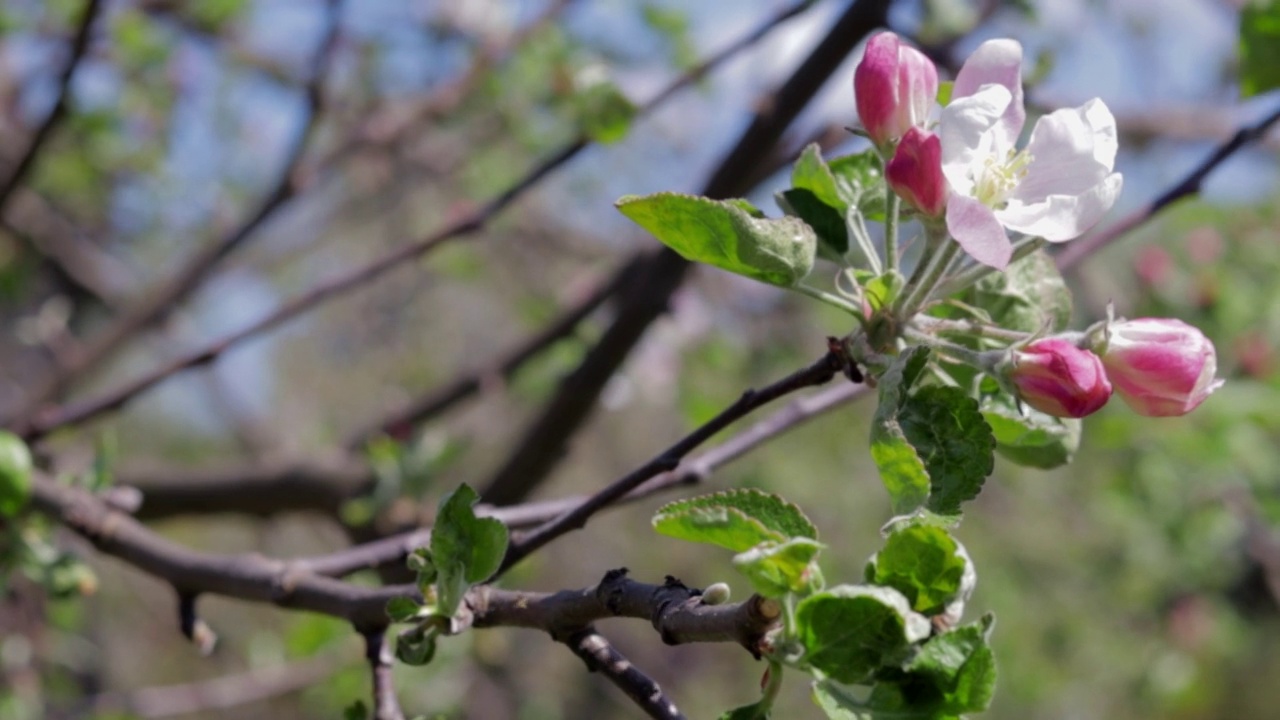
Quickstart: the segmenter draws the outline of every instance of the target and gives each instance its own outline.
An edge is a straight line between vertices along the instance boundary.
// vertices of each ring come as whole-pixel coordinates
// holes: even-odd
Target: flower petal
[[[973,169],[980,168],[988,157],[1006,152],[1012,145],[1002,145],[1001,133],[995,131],[1012,98],[1008,90],[999,85],[988,85],[975,94],[955,100],[943,109],[938,128],[941,145],[943,171],[953,190],[963,195],[972,195],[975,180]]]
[[[1014,196],[1027,203],[1056,194],[1073,195],[1083,193],[1111,175],[1118,147],[1114,117],[1101,100],[1095,99],[1077,108],[1057,110],[1041,118],[1034,128],[1026,150],[1032,159],[1025,178],[1020,182]]]
[[[1027,204],[1012,199],[1006,208],[995,212],[1001,223],[1010,230],[1042,238],[1051,242],[1063,242],[1080,236],[1093,226],[1106,214],[1120,194],[1123,183],[1121,174],[1113,173],[1091,188],[1077,195],[1051,195],[1037,203]]]
[[[1023,54],[1021,44],[1011,39],[995,39],[983,43],[965,62],[956,78],[953,89],[953,100],[974,95],[986,85],[997,84],[1008,90],[1012,100],[1003,113],[1001,125],[1010,145],[1016,142],[1025,122],[1021,73],[1021,66]]]
[[[977,261],[998,269],[1004,269],[1008,264],[1012,254],[1012,246],[1003,227],[993,211],[975,198],[953,194],[948,201],[946,212],[946,223],[949,232],[965,251]]]

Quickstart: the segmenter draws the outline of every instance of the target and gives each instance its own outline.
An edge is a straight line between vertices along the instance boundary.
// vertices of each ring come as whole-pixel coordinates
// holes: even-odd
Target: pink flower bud
[[[1111,323],[1097,346],[1107,373],[1121,397],[1137,414],[1150,417],[1179,416],[1190,412],[1224,382],[1216,378],[1216,353],[1213,344],[1196,328],[1176,319],[1156,318],[1142,318]]]
[[[1017,389],[1021,400],[1037,410],[1056,417],[1081,418],[1099,410],[1109,399],[1112,389],[1098,356],[1061,338],[1048,338],[1034,342],[1014,353],[1009,379]]]
[[[884,145],[903,136],[910,127],[924,125],[936,97],[938,86],[937,70],[933,63],[919,51],[900,42],[898,36],[891,32],[881,32],[868,41],[863,58],[855,70],[854,81],[855,100],[859,117],[868,134],[877,145]]]
[[[940,217],[946,209],[948,187],[941,165],[941,145],[939,137],[933,133],[914,127],[907,130],[885,168],[886,179],[891,188],[908,203],[923,214],[932,217]]]

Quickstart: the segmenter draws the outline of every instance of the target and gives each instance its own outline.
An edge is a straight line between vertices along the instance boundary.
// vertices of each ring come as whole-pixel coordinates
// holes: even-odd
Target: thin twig
[[[563,643],[586,664],[589,671],[601,673],[636,703],[648,716],[657,720],[685,720],[685,716],[666,695],[657,682],[642,672],[593,627],[588,626],[564,639]]]
[[[712,419],[640,467],[617,480],[558,517],[539,526],[511,544],[498,575],[502,574],[513,565],[553,540],[572,530],[582,528],[595,513],[619,500],[646,481],[661,473],[673,470],[684,456],[726,427],[764,404],[802,388],[822,384],[832,379],[841,370],[842,362],[832,353],[828,353],[809,366],[759,390],[748,390],[738,400]]]
[[[11,194],[23,181],[34,165],[42,148],[57,126],[66,115],[69,105],[71,80],[88,49],[94,23],[104,3],[99,0],[88,0],[72,43],[70,57],[59,78],[56,99],[53,108],[36,130],[21,156],[8,175],[0,184],[0,212],[2,212]]]
[[[670,298],[679,287],[690,264],[670,249],[662,248],[638,263],[631,274],[635,283],[624,299],[613,322],[579,365],[562,383],[481,493],[487,501],[503,505],[520,502],[542,483],[566,454],[569,441],[584,424],[605,386],[627,359],[650,325],[666,312]],[[805,60],[771,96],[756,103],[758,109],[754,119],[705,184],[702,194],[712,198],[723,199],[742,195],[750,189],[746,181],[758,175],[757,170],[771,159],[773,150],[792,120],[800,113],[863,37],[884,23],[890,0],[862,0],[852,3]]]
[[[345,665],[346,661],[334,654],[316,656],[288,664],[259,668],[245,672],[196,682],[100,694],[89,702],[94,714],[126,713],[131,717],[160,718],[204,712],[225,710],[298,692],[332,675]]]
[[[395,689],[390,651],[385,644],[386,627],[367,630],[362,633],[366,646],[365,656],[371,670],[374,705],[373,720],[405,720]]]
[[[1072,242],[1054,256],[1059,268],[1064,271],[1073,269],[1084,260],[1140,225],[1152,219],[1155,215],[1180,199],[1200,193],[1205,179],[1228,158],[1247,145],[1265,136],[1268,130],[1280,120],[1280,106],[1270,114],[1256,123],[1239,129],[1228,141],[1222,144],[1204,161],[1179,182],[1154,199],[1103,229],[1086,237]]]
[[[543,329],[496,359],[457,377],[446,385],[436,388],[389,414],[364,424],[348,435],[343,444],[350,451],[358,450],[375,437],[382,434],[393,434],[441,414],[462,400],[479,391],[491,379],[507,380],[529,361],[560,340],[573,334],[579,325],[617,291],[623,278],[621,273],[616,273],[607,280],[598,284],[592,292],[564,311]]]
[[[211,362],[227,350],[280,325],[332,299],[375,280],[387,272],[422,255],[448,241],[474,234],[486,226],[499,213],[552,172],[577,155],[591,141],[585,136],[581,136],[545,159],[507,189],[465,217],[416,242],[391,252],[369,264],[320,284],[250,325],[169,362],[137,378],[80,403],[46,409],[36,413],[25,423],[14,423],[11,428],[30,441],[59,428],[83,422],[119,408],[138,395],[178,372]],[[806,8],[810,3],[804,0],[778,13],[760,28],[683,74],[638,110],[637,115],[646,115],[681,90],[693,84],[728,59],[753,44],[775,27]]]
[[[135,335],[164,318],[201,286],[219,264],[245,243],[262,225],[300,191],[299,167],[319,123],[323,104],[323,83],[337,43],[340,11],[338,0],[330,0],[326,31],[315,54],[305,92],[304,123],[287,155],[278,179],[254,212],[240,225],[222,238],[200,250],[176,272],[94,339],[67,365],[58,369],[29,395],[16,417],[19,426],[27,422],[49,401],[57,397],[67,386],[104,362]]]

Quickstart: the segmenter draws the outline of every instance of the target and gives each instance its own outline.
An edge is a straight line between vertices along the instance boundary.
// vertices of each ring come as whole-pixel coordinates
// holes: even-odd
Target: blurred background
[[[646,115],[632,113],[683,73],[789,6],[780,0],[347,0],[108,0],[69,88],[66,114],[0,218],[0,411],[12,418],[31,390],[211,244],[251,229],[170,312],[65,389],[64,397],[86,399],[262,318],[305,292],[473,213],[584,132],[593,142],[482,228],[162,383],[111,415],[47,438],[41,451],[63,473],[93,471],[144,489],[143,517],[168,538],[207,551],[311,556],[408,525],[461,481],[483,489],[617,314],[607,301],[507,379],[491,372],[468,399],[422,421],[392,424],[371,443],[348,442],[360,430],[464,373],[494,364],[565,310],[583,304],[635,254],[658,246],[611,207],[621,194],[700,190],[744,129],[850,5],[842,0],[816,1]],[[1227,385],[1187,418],[1147,420],[1116,402],[1085,423],[1083,444],[1072,466],[1040,473],[1000,462],[957,533],[975,560],[980,580],[968,613],[994,612],[1000,680],[989,718],[1272,718],[1280,676],[1280,382],[1274,356],[1280,325],[1277,135],[1274,131],[1218,168],[1198,198],[1183,201],[1091,258],[1070,275],[1079,328],[1103,316],[1108,301],[1124,316],[1179,316],[1213,338]],[[206,659],[181,635],[170,588],[53,530],[51,545],[77,553],[94,573],[69,572],[61,593],[15,578],[0,605],[0,717],[333,717],[369,692],[360,639],[340,621],[208,596],[199,607],[221,642]],[[1163,193],[1241,127],[1275,110],[1276,92],[1242,102],[1236,80],[1240,3],[1223,0],[906,0],[889,4],[888,23],[953,71],[983,39],[1008,36],[1023,42],[1033,114],[1102,97],[1118,117],[1125,188],[1115,218]],[[589,492],[637,466],[739,397],[815,359],[850,323],[824,306],[702,267],[689,272],[662,315],[588,403],[590,414],[533,498]],[[484,720],[640,717],[624,696],[541,633],[490,629],[447,639],[431,666],[395,670],[407,714]],[[776,490],[808,511],[823,534],[828,580],[856,580],[891,512],[866,448],[870,402],[843,406],[743,457],[706,480],[710,486]],[[504,586],[545,591],[592,586],[607,569],[626,566],[639,581],[729,582],[739,600],[750,592],[721,551],[655,536],[648,519],[669,494],[612,511],[518,566]],[[0,4],[0,167],[11,167],[56,102],[83,1],[3,0]],[[735,646],[665,647],[644,622],[602,623],[619,648],[657,680],[690,717],[707,717],[754,700],[763,666]],[[851,83],[857,48],[802,109],[751,183],[750,199],[772,212],[790,160],[812,139],[834,154],[858,151]],[[181,498],[180,486],[229,469],[345,462],[343,444],[355,448],[356,469],[329,496],[302,489],[217,512]],[[799,677],[790,679],[777,717],[821,717]]]

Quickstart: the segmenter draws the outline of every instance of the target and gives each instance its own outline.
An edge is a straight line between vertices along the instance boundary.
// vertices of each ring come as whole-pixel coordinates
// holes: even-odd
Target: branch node
[[[178,590],[180,629],[183,635],[193,642],[201,656],[207,657],[211,655],[216,647],[218,639],[217,635],[208,624],[198,617],[195,606],[199,595]]]

